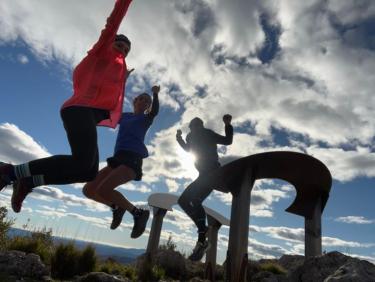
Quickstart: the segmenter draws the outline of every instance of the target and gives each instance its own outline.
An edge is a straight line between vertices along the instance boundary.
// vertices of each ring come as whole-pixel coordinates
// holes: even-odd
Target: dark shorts
[[[139,154],[129,151],[119,150],[121,151],[116,152],[114,156],[107,159],[107,163],[109,167],[114,168],[116,168],[121,165],[124,165],[130,168],[135,172],[136,176],[134,180],[139,181],[142,179],[142,166],[143,160],[141,156]]]

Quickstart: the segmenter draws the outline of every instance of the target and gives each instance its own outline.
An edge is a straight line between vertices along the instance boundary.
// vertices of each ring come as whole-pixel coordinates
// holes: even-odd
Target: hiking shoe
[[[207,250],[209,249],[210,245],[207,239],[203,242],[197,241],[195,248],[194,248],[192,253],[189,257],[188,259],[192,261],[200,261],[203,257]]]
[[[117,208],[112,209],[113,217],[112,222],[110,226],[110,229],[114,230],[115,229],[121,224],[124,213],[125,215],[126,210],[120,207],[115,207]]]
[[[134,216],[133,215],[134,221],[134,225],[131,234],[131,238],[137,238],[141,236],[145,230],[148,219],[150,214],[149,210],[138,209],[138,210]]]
[[[5,187],[12,184],[12,181],[8,175],[9,172],[11,168],[11,165],[3,162],[0,162],[0,191]]]
[[[32,192],[32,188],[27,187],[24,181],[21,179],[22,180],[15,181],[13,184],[13,193],[11,199],[11,204],[12,208],[15,213],[19,213],[21,210],[23,201],[30,192]]]

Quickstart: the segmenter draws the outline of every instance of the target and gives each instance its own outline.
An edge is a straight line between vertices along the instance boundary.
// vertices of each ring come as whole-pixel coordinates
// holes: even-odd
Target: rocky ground
[[[294,282],[300,281],[305,282],[331,282],[335,281],[348,282],[375,282],[375,265],[363,260],[344,255],[338,252],[332,252],[318,257],[310,258],[305,261],[303,256],[285,255],[277,260],[267,260],[253,261],[249,262],[248,273],[248,281],[281,282],[289,281]],[[31,282],[42,281],[52,281],[48,268],[43,264],[38,256],[34,254],[27,254],[17,251],[7,251],[5,252],[0,252],[0,281],[14,282],[19,281],[27,281]],[[182,255],[177,252],[169,250],[164,250],[159,252],[155,259],[155,263],[164,269],[172,281],[195,281],[193,282],[205,281],[198,277],[202,275],[204,270],[204,265],[200,263],[194,264],[186,260]],[[77,277],[70,281],[79,282],[128,282],[126,279],[103,273],[90,273],[86,275]],[[266,263],[279,265],[286,270],[286,274],[278,274],[268,271],[262,271],[260,266]],[[218,282],[224,277],[224,267],[218,265]],[[140,256],[135,266],[140,266],[145,258]]]

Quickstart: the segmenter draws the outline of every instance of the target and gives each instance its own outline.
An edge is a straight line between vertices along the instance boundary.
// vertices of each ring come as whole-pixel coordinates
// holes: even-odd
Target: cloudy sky
[[[119,189],[137,205],[144,206],[150,193],[159,192],[181,193],[189,182],[197,176],[191,156],[180,149],[175,140],[175,131],[181,128],[185,137],[188,123],[195,116],[202,117],[207,127],[224,134],[221,118],[226,113],[232,114],[235,133],[233,145],[218,150],[223,161],[266,151],[287,150],[307,153],[323,161],[331,171],[334,180],[329,200],[323,215],[323,250],[336,250],[375,262],[375,138],[375,95],[375,4],[372,0],[289,1],[160,0],[148,1],[134,0],[119,30],[132,40],[132,49],[127,59],[128,66],[135,68],[127,84],[124,110],[129,112],[131,98],[155,84],[161,84],[161,110],[145,140],[151,155],[144,163],[144,177],[142,182],[125,185]],[[74,67],[96,41],[115,1],[91,0],[37,0],[1,0],[0,5],[0,160],[17,164],[37,158],[70,152],[59,114],[60,105],[72,94],[71,74]],[[130,239],[131,217],[127,214],[121,227],[115,231],[109,230],[111,214],[107,208],[84,198],[81,192],[82,184],[60,186],[47,186],[37,189],[27,200],[20,214],[9,213],[19,228],[28,223],[28,229],[52,228],[55,235],[71,237],[127,247],[146,248],[148,233],[136,240]],[[285,253],[304,254],[304,219],[284,212],[295,198],[295,189],[286,182],[267,180],[256,183],[252,198],[249,249],[250,258],[277,257]],[[171,234],[179,249],[188,252],[197,238],[192,222],[177,208],[166,216],[162,237],[163,241]],[[112,154],[117,131],[99,128],[100,165]],[[214,192],[204,204],[230,218],[231,195]],[[219,262],[224,260],[229,231],[226,226],[220,229]],[[10,188],[0,194],[0,203],[9,207]]]

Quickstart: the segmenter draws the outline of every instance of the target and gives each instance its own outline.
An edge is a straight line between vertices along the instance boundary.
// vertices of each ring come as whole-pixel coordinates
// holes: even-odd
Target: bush
[[[46,264],[50,264],[51,258],[53,252],[53,248],[52,231],[45,228],[35,231],[30,236],[26,237],[16,236],[8,240],[7,249],[11,250],[15,250],[22,251],[26,253],[33,253],[39,255],[42,261]]]
[[[102,272],[104,272],[113,275],[118,275],[129,279],[132,281],[136,281],[137,279],[136,280],[137,277],[135,268],[131,267],[132,266],[123,265],[110,258],[107,259],[107,260],[99,264],[98,268],[97,266],[97,271]]]
[[[138,281],[146,282],[153,281],[158,281],[161,279],[165,278],[165,271],[162,267],[154,265],[153,266],[152,259],[150,255],[151,254],[146,254],[139,258],[139,259],[137,267]]]
[[[8,239],[7,234],[10,228],[14,223],[14,219],[8,220],[7,217],[8,210],[4,207],[0,207],[0,250],[2,250],[6,249],[6,247]]]
[[[56,247],[55,252],[51,260],[51,275],[53,278],[64,279],[68,279],[73,277],[77,274],[78,270],[78,262],[80,255],[79,251],[75,247],[73,243],[70,243],[66,245],[60,244]]]
[[[55,251],[51,259],[51,277],[58,279],[69,279],[77,275],[80,275],[94,271],[95,271],[97,263],[97,258],[94,246],[89,245],[83,250],[81,251],[76,248],[73,242],[66,244],[59,244],[55,249]]]
[[[88,245],[82,252],[78,260],[78,273],[81,274],[88,273],[94,271],[96,267],[97,261],[97,259],[95,249],[92,245]]]
[[[177,247],[175,243],[174,243],[171,235],[169,235],[169,237],[166,243],[159,246],[159,249],[163,250],[167,250],[176,251],[176,247]]]
[[[276,263],[273,263],[270,262],[266,263],[260,264],[260,270],[263,271],[267,271],[276,274],[276,275],[281,274],[286,274],[287,272],[284,268]]]

